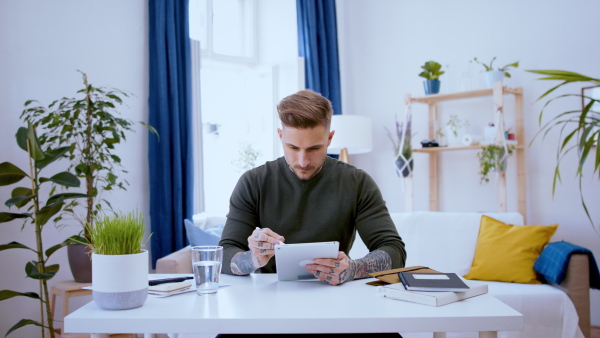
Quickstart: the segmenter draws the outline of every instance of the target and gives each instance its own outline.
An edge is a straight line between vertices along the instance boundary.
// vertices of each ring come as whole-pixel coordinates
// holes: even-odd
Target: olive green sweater
[[[384,250],[391,258],[393,268],[404,267],[406,254],[404,244],[398,233],[379,190],[373,179],[365,172],[341,161],[328,157],[319,173],[308,180],[300,180],[289,168],[284,157],[245,172],[236,185],[230,200],[230,208],[220,243],[224,247],[223,272],[231,274],[230,261],[236,253],[249,250],[247,239],[256,227],[269,228],[285,238],[287,244],[312,242],[335,241],[340,242],[340,250],[348,254],[352,246],[357,230],[369,250]],[[260,269],[261,272],[275,272],[275,258],[272,258],[266,266]],[[354,260],[363,257],[349,257]]]

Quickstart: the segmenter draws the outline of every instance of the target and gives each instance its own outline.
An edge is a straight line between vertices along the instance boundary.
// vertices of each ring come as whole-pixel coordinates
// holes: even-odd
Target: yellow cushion
[[[540,284],[533,267],[543,248],[550,240],[557,228],[558,224],[548,226],[532,225],[509,225],[487,216],[482,216],[475,254],[471,268],[468,274],[463,277],[467,279],[536,284]]]

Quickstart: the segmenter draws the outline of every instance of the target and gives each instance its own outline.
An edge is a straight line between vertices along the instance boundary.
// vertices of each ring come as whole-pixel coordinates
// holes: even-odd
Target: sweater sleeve
[[[369,251],[381,250],[387,253],[391,257],[392,263],[392,268],[399,268],[404,267],[406,258],[405,246],[390,216],[384,200],[378,187],[372,178],[368,174],[364,173],[365,176],[359,186],[359,193],[357,205],[356,227],[359,234]]]
[[[234,255],[240,252],[244,252],[249,250],[248,243],[248,238],[254,230],[258,223],[256,203],[257,203],[256,192],[253,191],[251,182],[252,178],[252,172],[248,170],[239,180],[231,195],[230,202],[230,207],[219,245],[223,246],[223,257],[222,272],[226,274],[233,274],[231,270],[231,261]]]

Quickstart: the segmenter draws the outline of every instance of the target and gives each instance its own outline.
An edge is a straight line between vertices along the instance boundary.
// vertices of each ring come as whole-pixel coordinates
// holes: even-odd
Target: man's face
[[[284,126],[283,129],[278,129],[278,133],[283,146],[286,162],[299,179],[305,180],[309,179],[318,173],[323,165],[327,155],[327,150],[335,131],[329,132],[324,126],[320,125],[316,127],[305,129],[298,129]]]

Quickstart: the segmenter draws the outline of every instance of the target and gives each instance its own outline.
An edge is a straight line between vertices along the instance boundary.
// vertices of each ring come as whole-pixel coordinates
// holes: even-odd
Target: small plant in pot
[[[493,68],[493,64],[497,57],[493,57],[489,64],[484,63],[480,61],[476,57],[472,60],[482,65],[485,69],[485,73],[486,87],[491,88],[493,87],[493,83],[498,81],[502,81],[504,77],[511,78],[511,74],[508,71],[509,68],[515,68],[519,66],[519,61],[509,64],[502,67]]]
[[[449,119],[446,123],[448,146],[458,146],[462,145],[461,140],[461,136],[465,133],[466,129],[470,124],[467,120],[461,120],[458,115],[452,114]]]
[[[489,182],[489,174],[492,172],[501,172],[506,170],[506,158],[512,154],[515,147],[511,145],[506,147],[501,145],[491,144],[486,146],[482,147],[482,151],[476,155],[479,157],[480,169],[480,182],[481,184]]]
[[[144,249],[146,241],[144,241],[145,227],[143,217],[140,212],[135,211],[125,214],[119,211],[111,215],[97,216],[94,225],[88,224],[87,229],[91,237],[92,263],[92,279],[93,299],[100,308],[108,310],[117,310],[134,308],[142,306],[147,299],[148,289],[148,252]]]
[[[439,93],[440,87],[440,82],[439,77],[445,73],[445,72],[441,70],[442,67],[440,63],[433,61],[429,61],[420,67],[424,70],[418,76],[425,78],[424,85],[425,93],[426,95],[435,94]]]

